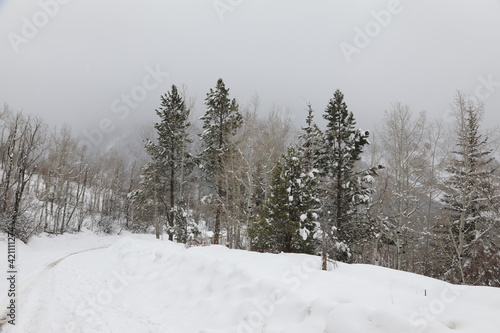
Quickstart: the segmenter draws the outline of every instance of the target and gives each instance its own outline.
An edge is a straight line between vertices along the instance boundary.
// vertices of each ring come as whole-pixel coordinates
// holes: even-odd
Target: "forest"
[[[325,270],[329,261],[372,264],[420,274],[459,284],[500,286],[500,175],[496,158],[499,133],[496,129],[482,129],[483,104],[478,100],[459,91],[450,101],[453,107],[452,122],[429,119],[425,112],[413,112],[410,107],[401,103],[392,104],[373,131],[360,130],[342,92],[338,89],[324,105],[304,105],[308,115],[297,129],[289,118],[274,110],[263,112],[257,95],[246,105],[240,105],[222,79],[206,93],[201,129],[192,124],[193,99],[175,85],[159,98],[156,122],[141,134],[140,151],[132,154],[111,146],[93,148],[82,144],[69,127],[54,128],[38,117],[13,110],[6,104],[0,113],[0,222],[2,230],[10,232],[24,242],[41,233],[56,235],[78,232],[84,228],[103,233],[119,233],[124,230],[140,233],[151,233],[188,246],[218,244],[237,249],[274,253],[287,252],[314,254],[322,257]]]

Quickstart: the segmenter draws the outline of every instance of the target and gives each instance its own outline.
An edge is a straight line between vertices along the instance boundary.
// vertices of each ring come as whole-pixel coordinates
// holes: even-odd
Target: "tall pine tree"
[[[176,204],[185,202],[183,190],[183,183],[185,176],[192,166],[192,157],[187,150],[190,142],[189,135],[189,129],[190,125],[189,118],[190,110],[186,107],[185,102],[175,85],[172,85],[171,90],[165,94],[161,96],[161,106],[155,111],[161,120],[153,125],[157,132],[157,139],[155,143],[150,140],[146,141],[146,150],[153,160],[146,166],[143,179],[145,181],[149,180],[147,187],[154,192],[155,208],[158,201],[162,203],[163,210],[166,214],[167,219],[169,239],[173,241],[173,235],[175,224],[175,212],[177,209]]]
[[[328,122],[325,134],[325,144],[321,161],[322,172],[326,175],[328,185],[327,196],[330,205],[326,207],[329,219],[328,223],[333,231],[331,237],[336,239],[336,257],[340,260],[347,260],[349,256],[349,243],[354,236],[349,232],[357,212],[357,206],[366,201],[370,192],[366,187],[363,178],[368,173],[375,173],[372,169],[360,173],[356,171],[356,163],[360,160],[364,146],[368,144],[369,132],[360,130],[354,127],[356,123],[352,112],[348,111],[342,91],[337,90],[327,106],[324,117]]]
[[[210,89],[205,100],[206,110],[205,114],[202,118],[204,132],[200,135],[204,149],[201,154],[200,159],[200,167],[207,181],[214,191],[215,195],[214,200],[216,204],[215,210],[214,243],[219,244],[221,222],[223,214],[223,203],[227,194],[223,182],[224,165],[230,158],[234,151],[233,137],[241,126],[243,122],[243,118],[240,112],[236,99],[229,99],[229,89],[225,87],[224,81],[220,78],[217,82],[215,89]]]

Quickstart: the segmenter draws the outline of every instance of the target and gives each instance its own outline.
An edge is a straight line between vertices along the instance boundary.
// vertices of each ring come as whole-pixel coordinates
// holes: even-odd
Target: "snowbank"
[[[452,331],[464,333],[499,333],[500,322],[500,289],[480,287],[461,287],[413,274],[366,265],[351,265],[341,264],[327,272],[320,271],[320,258],[306,255],[288,254],[272,255],[233,250],[220,246],[201,247],[186,249],[181,245],[165,241],[157,241],[152,236],[96,237],[88,234],[56,239],[38,239],[28,246],[17,248],[24,260],[20,265],[20,293],[17,326],[3,325],[3,332],[195,332],[204,333],[227,332],[254,332],[417,333],[448,333]],[[22,278],[30,272],[34,272],[29,283]],[[7,301],[5,297],[0,306],[4,309]]]

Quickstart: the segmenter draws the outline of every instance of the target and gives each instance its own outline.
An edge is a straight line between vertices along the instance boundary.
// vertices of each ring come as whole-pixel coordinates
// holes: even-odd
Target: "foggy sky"
[[[153,109],[159,106],[159,96],[167,91],[172,84],[187,86],[189,96],[196,96],[195,118],[203,115],[205,95],[221,76],[232,94],[243,107],[257,93],[261,100],[260,112],[264,116],[273,106],[282,113],[288,112],[297,126],[303,125],[309,101],[320,118],[335,89],[343,90],[349,108],[362,129],[372,129],[394,102],[409,104],[414,113],[425,109],[431,117],[446,119],[456,89],[482,99],[486,106],[485,127],[500,123],[500,0],[423,0],[419,1],[333,0],[151,0],[144,1],[92,0],[0,0],[0,103],[7,103],[14,109],[42,116],[50,125],[70,124],[77,135],[100,127],[119,129],[157,119]]]

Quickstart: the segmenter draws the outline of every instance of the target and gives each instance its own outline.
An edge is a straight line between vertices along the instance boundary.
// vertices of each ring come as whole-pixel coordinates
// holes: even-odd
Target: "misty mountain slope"
[[[327,272],[320,271],[320,257],[295,254],[263,254],[238,250],[230,250],[221,246],[200,247],[185,249],[183,245],[153,239],[151,235],[139,235],[100,237],[89,234],[78,234],[53,238],[43,237],[34,239],[28,246],[19,244],[18,305],[16,327],[3,323],[2,332],[203,332],[337,332],[389,333],[497,332],[500,324],[500,289],[481,287],[461,287],[418,275],[367,265],[349,265],[340,263]],[[5,310],[7,299],[3,297],[0,306]],[[0,287],[6,291],[6,281],[2,281]]]

